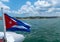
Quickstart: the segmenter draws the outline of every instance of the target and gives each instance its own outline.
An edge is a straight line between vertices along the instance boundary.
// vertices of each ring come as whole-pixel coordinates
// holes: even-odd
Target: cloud
[[[0,0],[0,1],[5,2],[9,2],[9,0]]]
[[[60,2],[59,0],[41,0],[42,1],[38,0],[36,2],[35,1],[33,5],[32,2],[27,1],[26,4],[21,7],[17,12],[20,14],[24,14],[25,17],[25,15],[30,16],[37,16],[38,14],[38,16],[45,13],[47,14],[45,15],[49,14],[60,11],[60,8],[56,8],[56,6],[58,3],[58,1]]]
[[[40,0],[42,1],[38,0],[36,2],[35,1],[33,5],[32,2],[28,1],[27,1],[25,5],[22,5],[20,9],[17,10],[19,11],[11,10],[9,9],[11,8],[2,3],[3,2],[8,2],[10,1],[8,0],[1,0],[2,2],[1,1],[0,3],[0,7],[3,7],[5,9],[4,12],[6,12],[16,14],[23,14],[27,16],[31,16],[40,15],[42,12],[44,14],[46,12],[52,13],[53,12],[56,10],[55,8],[58,1],[56,0]],[[9,10],[6,10],[7,8]]]
[[[1,2],[0,3],[0,9],[1,7],[5,9],[9,9],[11,8],[7,6]]]
[[[35,9],[39,11],[37,12],[45,12],[49,10],[52,6],[52,3],[51,3],[47,1],[42,1],[38,0],[38,1],[34,3]]]
[[[26,13],[31,13],[33,10],[34,6],[30,4],[32,3],[28,1],[27,3],[26,1],[26,5],[24,5],[18,10],[21,14]]]
[[[57,9],[59,8],[55,8],[57,4],[58,5],[60,2],[59,0],[37,0],[36,3],[35,1],[33,5],[32,2],[28,1],[27,1],[25,5],[22,5],[20,9],[17,10],[19,11],[11,10],[10,11],[10,7],[7,6],[1,2],[0,3],[0,7],[4,7],[4,9],[9,9],[4,11],[6,12],[16,14],[24,14],[24,16],[35,16],[43,14],[46,12],[48,12],[45,14],[54,12],[59,11],[60,11],[60,10]],[[2,0],[0,1],[8,2],[10,0]],[[59,2],[58,3],[58,1],[59,1]]]
[[[50,7],[51,5],[51,3],[49,3],[46,1],[39,1],[39,0],[33,4],[37,7]]]
[[[9,0],[0,0],[0,12],[2,7],[3,9],[4,14],[5,13],[8,12],[6,13],[18,14],[19,12],[14,10],[10,10],[10,7],[4,4],[3,2],[9,2]]]
[[[3,8],[3,12],[10,12],[10,7],[4,4],[3,2],[9,2],[9,0],[0,0],[0,12],[2,7]]]
[[[49,10],[45,12],[49,12],[49,13],[53,12],[55,8],[49,8]]]
[[[34,3],[32,6],[31,2],[27,1],[26,4],[21,7],[18,11],[18,13],[22,14],[31,15],[29,16],[33,15],[32,16],[42,13],[41,12],[49,11],[47,10],[52,7],[52,4],[47,1],[41,1],[39,0],[35,2]]]
[[[59,6],[60,7],[59,3],[60,5],[60,0],[51,0],[52,6],[53,7],[49,8],[47,12],[51,12],[49,13],[54,12],[58,12],[60,10]]]
[[[0,1],[0,12],[2,7],[3,8],[3,12],[5,12],[9,13],[10,11],[10,7],[4,4]]]

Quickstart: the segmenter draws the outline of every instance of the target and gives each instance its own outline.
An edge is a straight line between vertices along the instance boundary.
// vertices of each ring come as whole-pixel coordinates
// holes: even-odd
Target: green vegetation
[[[59,18],[56,16],[49,17],[37,16],[32,16],[34,17],[30,16],[32,17],[15,17],[18,19],[39,19],[50,18]]]

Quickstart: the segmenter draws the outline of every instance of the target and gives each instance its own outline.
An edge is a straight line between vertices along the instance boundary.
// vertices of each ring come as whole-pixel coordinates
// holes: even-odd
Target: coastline
[[[15,17],[13,18],[20,19],[51,19],[56,18],[60,18],[60,17],[56,16],[46,17],[40,16],[42,17],[38,16],[36,17]],[[0,20],[2,20],[2,17],[0,17]]]
[[[47,19],[56,18],[60,18],[60,17],[55,16],[49,17],[44,17],[40,16],[42,17],[36,16],[38,17],[16,17],[14,18],[21,19]]]

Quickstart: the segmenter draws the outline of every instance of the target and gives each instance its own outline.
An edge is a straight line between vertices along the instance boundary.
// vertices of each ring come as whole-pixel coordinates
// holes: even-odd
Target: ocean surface
[[[60,18],[53,18],[49,19],[28,19],[20,20],[27,23],[31,25],[31,32],[27,33],[29,32],[26,32],[16,31],[16,33],[21,34],[23,34],[25,36],[25,40],[22,42],[60,42]],[[3,31],[3,24],[1,19],[0,22],[0,31]]]

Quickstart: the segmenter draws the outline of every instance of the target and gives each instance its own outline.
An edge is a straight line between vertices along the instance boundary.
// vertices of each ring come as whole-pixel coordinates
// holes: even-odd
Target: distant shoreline
[[[40,16],[42,17],[38,16],[35,16],[37,17],[15,17],[13,18],[22,19],[47,19],[56,18],[60,18],[60,17],[56,16],[46,17]],[[2,17],[0,17],[0,20],[2,20]]]
[[[60,18],[60,17],[55,16],[53,17],[40,17],[36,16],[38,17],[15,17],[18,19],[45,19],[56,18]]]

